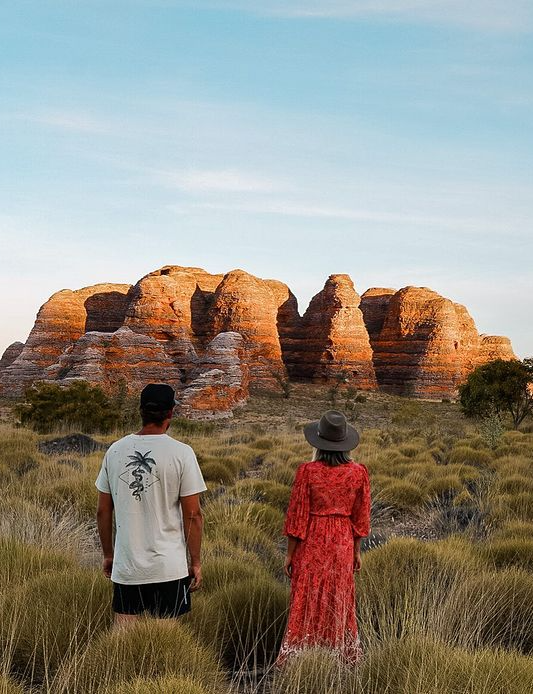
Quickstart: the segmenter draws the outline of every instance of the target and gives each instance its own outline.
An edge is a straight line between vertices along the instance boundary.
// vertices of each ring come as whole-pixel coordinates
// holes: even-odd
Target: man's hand
[[[191,577],[191,581],[189,590],[192,592],[197,591],[201,587],[202,581],[202,572],[200,564],[194,564],[189,567],[189,576]]]
[[[113,563],[113,556],[109,557],[104,557],[103,562],[103,571],[104,575],[108,578],[111,578],[112,569]]]

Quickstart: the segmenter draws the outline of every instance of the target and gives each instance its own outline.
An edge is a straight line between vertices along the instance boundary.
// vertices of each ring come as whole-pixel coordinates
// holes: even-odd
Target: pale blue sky
[[[302,312],[330,273],[349,272],[361,293],[370,286],[426,285],[467,306],[481,331],[509,335],[519,356],[533,355],[533,232],[533,3],[528,0],[319,0],[297,1],[21,0],[0,5],[0,351],[15,339],[25,340],[40,305],[55,291],[106,281],[131,282],[165,264],[196,265],[218,273],[238,267],[287,282],[299,299]]]

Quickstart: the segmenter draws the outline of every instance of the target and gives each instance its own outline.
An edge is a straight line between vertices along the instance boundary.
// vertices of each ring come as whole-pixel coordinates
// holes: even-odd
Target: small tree
[[[533,392],[531,388],[533,381],[533,359],[527,359],[523,361],[515,360],[506,361],[498,359],[481,366],[474,370],[468,377],[466,382],[459,388],[462,410],[466,416],[484,418],[505,412],[510,413],[515,429],[529,415],[533,413]]]
[[[111,429],[120,418],[120,411],[112,404],[110,399],[101,388],[91,385],[85,381],[80,380],[72,382],[69,386],[63,387],[56,383],[38,383],[27,389],[25,395],[25,401],[16,408],[22,424],[27,424],[41,433],[49,433],[59,426],[63,425],[80,427],[86,434],[98,431],[105,433]]]

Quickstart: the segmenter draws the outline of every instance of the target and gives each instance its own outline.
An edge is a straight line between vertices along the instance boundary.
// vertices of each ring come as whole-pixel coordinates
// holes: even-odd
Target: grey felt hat
[[[355,428],[348,424],[343,413],[335,410],[329,410],[323,414],[320,420],[309,423],[304,428],[304,435],[307,441],[314,447],[321,450],[334,451],[349,451],[355,448],[359,442],[359,435]]]

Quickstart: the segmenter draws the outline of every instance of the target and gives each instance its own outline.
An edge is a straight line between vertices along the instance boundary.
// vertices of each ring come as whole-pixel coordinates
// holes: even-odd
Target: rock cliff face
[[[280,338],[277,325],[278,317],[279,301],[283,300],[281,287],[276,286],[274,292],[270,284],[241,270],[235,270],[225,275],[216,290],[211,310],[210,330],[213,337],[222,332],[239,332],[243,337],[245,357],[250,373],[250,377],[257,386],[272,387],[276,383],[272,373],[284,371]]]
[[[114,330],[123,323],[130,285],[100,284],[74,291],[63,290],[53,295],[39,310],[35,324],[19,356],[3,371],[0,380],[0,391],[10,395],[20,395],[28,384],[45,377],[45,369],[58,361],[59,357],[85,333],[88,325],[92,330],[99,328]],[[98,311],[105,306],[104,314]]]
[[[129,393],[138,393],[148,382],[167,382],[178,390],[182,387],[182,372],[166,352],[162,344],[152,337],[134,332],[124,326],[111,333],[92,331],[84,334],[60,356],[58,362],[45,370],[45,380],[54,380],[65,385],[75,380],[82,379],[101,386],[107,390],[113,390],[123,383]]]
[[[207,419],[231,417],[235,408],[244,405],[248,396],[248,369],[245,359],[245,350],[243,337],[239,333],[231,332],[225,332],[217,335],[209,344],[202,358],[200,359],[193,375],[193,379],[181,394],[178,411],[181,416],[196,419]]]
[[[352,281],[348,275],[331,275],[321,292],[314,296],[300,323],[298,339],[293,341],[294,349],[287,356],[289,372],[293,377],[325,382],[346,376],[355,387],[367,390],[375,389],[377,385],[372,360],[372,353],[367,332],[359,306],[360,298],[355,289]]]
[[[18,357],[21,353],[25,344],[17,341],[8,346],[0,359],[0,370],[6,368],[12,364]]]
[[[433,398],[454,397],[458,386],[475,366],[496,358],[515,358],[509,338],[480,335],[466,308],[426,288],[406,287],[397,291],[386,288],[370,288],[360,299],[349,275],[331,275],[322,290],[312,299],[303,317],[299,315],[297,300],[285,283],[260,279],[240,270],[214,275],[199,268],[167,266],[146,275],[133,286],[103,284],[74,291],[63,290],[53,295],[41,308],[27,342],[11,345],[0,359],[0,395],[20,396],[28,384],[42,379],[65,383],[82,378],[111,390],[124,382],[133,393],[150,381],[166,381],[179,390],[181,413],[193,417],[226,416],[247,397],[249,386],[276,388],[281,377],[327,383],[346,377],[351,386],[369,390],[379,388],[394,393]]]
[[[381,330],[373,339],[374,361],[378,383],[383,390],[398,394],[434,398],[445,398],[454,397],[458,386],[475,366],[488,360],[490,350],[488,346],[484,348],[474,322],[464,306],[456,304],[427,288],[407,287],[400,290],[390,298]],[[512,358],[512,350],[507,350],[505,358]]]

